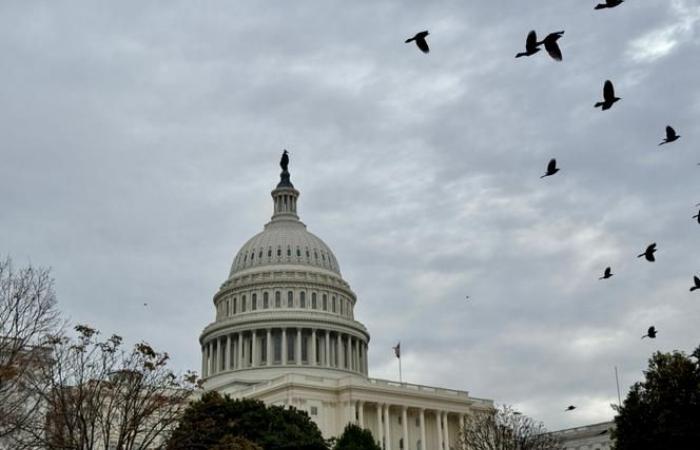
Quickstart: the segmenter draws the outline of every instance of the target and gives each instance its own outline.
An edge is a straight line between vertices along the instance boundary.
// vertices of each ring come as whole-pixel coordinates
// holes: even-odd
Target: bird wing
[[[614,88],[613,84],[610,80],[606,80],[604,87],[603,95],[605,100],[610,101],[615,97]]]
[[[418,47],[422,52],[427,53],[429,52],[429,47],[426,40],[422,37],[418,37],[420,38],[416,38],[416,43]]]
[[[699,278],[696,276],[694,276],[694,281],[696,286],[700,286],[700,278]]]
[[[651,262],[655,262],[655,257],[653,253],[649,252],[646,255],[646,259]]]
[[[545,39],[544,45],[546,50],[551,57],[558,61],[562,61],[563,57],[562,53],[556,41],[552,40]]]
[[[610,275],[611,271],[611,267],[607,267],[605,270],[604,274],[606,275]]]
[[[675,131],[671,126],[667,126],[666,129],[666,135],[667,139],[671,139],[675,137],[676,136],[676,132]]]
[[[528,34],[527,36],[526,43],[526,50],[527,50],[531,52],[538,46],[537,38],[535,30],[531,30]]]
[[[549,173],[554,172],[556,168],[556,159],[551,159],[549,163],[548,162],[547,171]]]
[[[653,243],[648,246],[648,250],[650,250],[655,251],[656,249],[657,244],[655,243]]]

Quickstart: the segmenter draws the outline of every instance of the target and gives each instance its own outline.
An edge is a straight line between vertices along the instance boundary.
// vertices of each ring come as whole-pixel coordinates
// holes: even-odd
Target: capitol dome
[[[364,326],[353,318],[356,295],[342,277],[337,259],[329,247],[318,237],[308,231],[297,215],[297,201],[300,194],[291,183],[289,174],[284,164],[279,183],[271,193],[273,201],[273,215],[262,231],[251,238],[243,245],[234,258],[228,277],[214,296],[215,320],[204,329],[200,337],[202,348],[202,373],[206,387],[232,393],[249,385],[290,373],[296,373],[335,378],[354,376],[366,378],[369,334]]]

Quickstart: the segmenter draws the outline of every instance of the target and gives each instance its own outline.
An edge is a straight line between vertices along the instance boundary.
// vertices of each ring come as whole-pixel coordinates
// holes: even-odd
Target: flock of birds
[[[540,42],[534,29],[527,34],[525,45],[525,51],[516,54],[514,58],[529,57],[540,52],[542,45],[552,59],[559,61],[563,61],[563,54],[558,42],[564,35],[564,31],[558,31],[547,34]],[[605,80],[603,88],[603,100],[595,103],[594,107],[599,108],[603,111],[609,110],[617,102],[622,98],[615,96],[615,89],[611,80]],[[416,46],[424,53],[429,53],[430,49],[426,39],[429,34],[428,30],[420,32],[405,41],[405,43],[415,42]],[[675,142],[681,137],[672,126],[668,125],[665,130],[665,137],[659,146]],[[639,254],[638,259],[643,257],[649,262],[655,262],[656,243],[651,243],[643,253]],[[556,159],[552,158],[547,165],[545,173],[540,178],[550,177],[560,171]],[[625,0],[607,0],[603,3],[597,4],[593,9],[598,10],[617,7]],[[647,330],[646,334],[642,338],[656,339],[658,331],[652,324]],[[603,274],[599,279],[603,280],[610,279],[613,275],[611,267],[606,267]],[[690,288],[690,292],[700,289],[700,280],[699,276],[694,276],[694,285]],[[573,411],[577,406],[569,405],[564,411]],[[700,210],[694,217],[700,225]],[[695,206],[700,207],[700,203]],[[471,297],[467,296],[467,300]]]

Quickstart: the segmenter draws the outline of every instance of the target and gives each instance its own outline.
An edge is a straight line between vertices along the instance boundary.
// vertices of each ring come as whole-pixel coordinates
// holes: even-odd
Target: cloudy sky
[[[596,0],[390,1],[213,1],[29,2],[0,2],[0,254],[53,269],[61,309],[75,322],[87,322],[107,333],[119,332],[132,342],[143,339],[170,353],[177,368],[199,368],[198,334],[215,316],[211,300],[239,247],[270,218],[281,149],[290,149],[292,180],[301,192],[299,207],[302,220],[334,249],[344,276],[359,297],[355,315],[371,331],[370,376],[397,379],[398,369],[390,347],[401,339],[405,380],[459,389],[517,407],[555,429],[611,419],[616,396],[614,366],[619,366],[623,390],[640,378],[652,351],[690,350],[699,344],[700,296],[688,293],[693,274],[700,273],[700,226],[691,219],[700,200],[700,92],[699,88],[700,6],[696,0],[629,0],[614,10],[593,11]],[[544,54],[515,60],[530,28],[541,34],[564,29],[562,64]],[[622,100],[606,113],[595,109],[605,79],[612,79]],[[426,28],[432,52],[426,56],[403,40]],[[672,145],[658,147],[668,123],[684,137]],[[658,262],[651,264],[635,257],[656,240]],[[556,157],[562,172],[541,181],[548,159]],[[656,341],[639,338],[652,323],[660,330]],[[608,264],[616,275],[609,281],[597,281]],[[574,413],[562,413],[569,403],[579,406]]]

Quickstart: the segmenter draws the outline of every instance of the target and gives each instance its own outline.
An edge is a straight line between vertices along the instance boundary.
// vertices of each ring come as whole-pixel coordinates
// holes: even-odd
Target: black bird
[[[556,159],[551,159],[549,163],[548,164],[546,173],[542,176],[539,178],[545,178],[543,177],[551,176],[558,172],[560,169],[556,167]]]
[[[607,8],[612,8],[617,6],[621,4],[625,0],[605,0],[605,3],[597,4],[594,9],[597,10]]]
[[[644,256],[648,262],[654,262],[655,260],[654,254],[656,251],[656,243],[651,243],[647,248],[644,253],[638,255],[637,257],[639,258]]]
[[[604,270],[604,275],[598,279],[601,280],[610,278],[615,274],[612,274],[611,269],[611,267],[606,267],[605,272]]]
[[[516,54],[516,58],[533,55],[540,51],[539,44],[537,40],[536,32],[533,30],[528,33],[526,40],[526,51]]]
[[[691,218],[696,218],[699,224],[700,224],[700,210],[697,215],[696,215]]]
[[[621,99],[615,96],[614,87],[610,80],[606,80],[604,87],[603,94],[604,102],[597,102],[594,107],[602,107],[602,110],[606,110],[611,108],[614,103]]]
[[[694,276],[694,286],[690,288],[690,292],[700,289],[700,278],[697,277],[699,276]]]
[[[577,408],[575,407],[577,406],[571,405],[570,405],[564,410],[567,411],[572,411]]]
[[[648,329],[647,334],[641,337],[643,338],[648,337],[651,339],[652,339],[656,338],[657,332],[657,331],[654,326],[650,326]]]
[[[429,47],[425,38],[430,34],[427,30],[418,33],[413,37],[406,40],[405,43],[409,43],[414,40],[417,46],[422,52],[427,54],[429,51]]]
[[[556,42],[564,35],[564,31],[559,31],[552,33],[548,34],[539,44],[544,44],[545,49],[552,58],[560,62],[563,58],[561,50]]]
[[[670,125],[666,127],[666,137],[658,146],[673,142],[679,139],[681,136],[676,134],[676,132]]]

